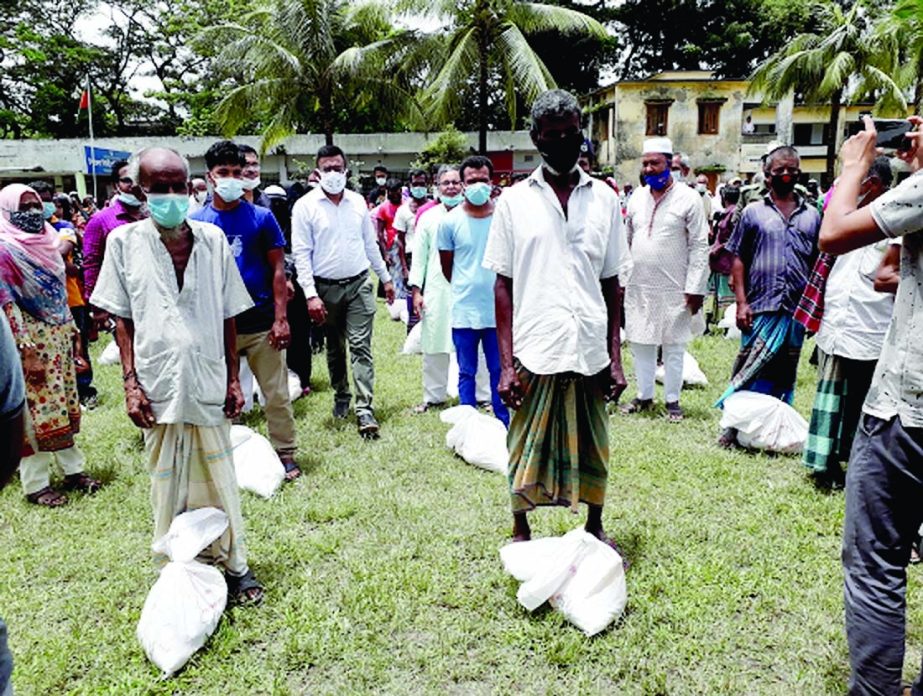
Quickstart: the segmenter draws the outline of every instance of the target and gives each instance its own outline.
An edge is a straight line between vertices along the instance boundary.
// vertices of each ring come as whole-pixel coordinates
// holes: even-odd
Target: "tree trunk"
[[[479,74],[478,83],[479,105],[479,141],[478,150],[481,155],[487,154],[488,104],[488,52],[486,28],[480,27],[478,41],[480,54],[479,61]]]
[[[321,105],[321,122],[324,133],[326,145],[334,145],[334,128],[333,117],[332,96],[322,93],[319,97]]]
[[[827,144],[826,165],[826,186],[829,187],[833,182],[835,175],[835,166],[837,155],[838,125],[840,107],[840,103],[843,93],[843,89],[839,88],[831,97],[831,107],[828,128],[829,139]]]

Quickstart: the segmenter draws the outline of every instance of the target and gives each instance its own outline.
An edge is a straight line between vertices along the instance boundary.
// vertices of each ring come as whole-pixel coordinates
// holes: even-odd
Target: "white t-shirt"
[[[396,212],[393,224],[394,228],[405,235],[405,254],[411,254],[414,247],[415,229],[416,213],[411,210],[409,201],[402,204]]]

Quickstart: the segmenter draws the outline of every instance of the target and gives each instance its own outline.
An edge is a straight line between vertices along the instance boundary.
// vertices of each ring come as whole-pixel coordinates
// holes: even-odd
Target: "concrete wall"
[[[613,166],[618,183],[631,182],[636,185],[640,169],[640,160],[643,141],[647,138],[646,131],[647,100],[673,100],[668,113],[666,135],[672,140],[675,150],[688,154],[694,167],[718,165],[735,172],[739,169],[739,145],[747,83],[732,81],[674,81],[658,80],[646,82],[630,82],[618,84],[614,90],[615,106],[615,122],[612,129],[615,145],[599,148],[608,160],[602,163]],[[698,134],[698,99],[725,99],[719,108],[719,133],[711,135]]]
[[[86,175],[84,146],[89,144],[89,140],[76,139],[72,140],[0,140],[0,183],[53,177],[59,187],[69,188]],[[368,174],[376,164],[382,163],[394,172],[405,172],[423,148],[439,134],[409,133],[388,133],[384,134],[346,134],[336,136],[335,142],[347,153],[352,169]],[[268,182],[289,182],[299,170],[305,167],[313,168],[315,154],[324,141],[323,135],[298,135],[287,139],[281,145],[271,149],[262,160],[263,179]],[[141,138],[103,138],[95,140],[95,147],[133,152],[142,148],[157,145],[172,147],[189,158],[193,174],[200,175],[205,171],[204,152],[219,136],[203,137]],[[538,164],[539,158],[527,131],[488,133],[488,151],[499,153],[511,152],[513,171],[531,171]],[[240,136],[234,140],[260,149],[260,138],[256,136]],[[477,148],[477,133],[467,133],[469,147]]]

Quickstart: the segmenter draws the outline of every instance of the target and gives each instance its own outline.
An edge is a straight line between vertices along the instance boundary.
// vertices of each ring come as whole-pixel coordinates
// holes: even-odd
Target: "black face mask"
[[[565,174],[570,172],[576,165],[580,152],[580,148],[584,141],[584,136],[580,133],[575,133],[567,137],[550,140],[540,140],[536,144],[538,150],[548,168],[555,174]]]
[[[10,222],[24,232],[32,234],[37,234],[43,232],[45,228],[45,220],[42,210],[29,209],[24,211],[12,211],[10,214]]]
[[[786,196],[793,191],[796,183],[796,176],[786,174],[777,176],[773,175],[771,178],[770,185],[774,192],[780,196]]]

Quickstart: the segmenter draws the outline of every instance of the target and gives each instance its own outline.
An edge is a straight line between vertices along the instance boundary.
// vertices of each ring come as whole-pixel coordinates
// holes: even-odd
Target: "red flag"
[[[80,100],[79,106],[79,110],[88,109],[90,104],[90,96],[88,90],[84,89],[82,93]]]

